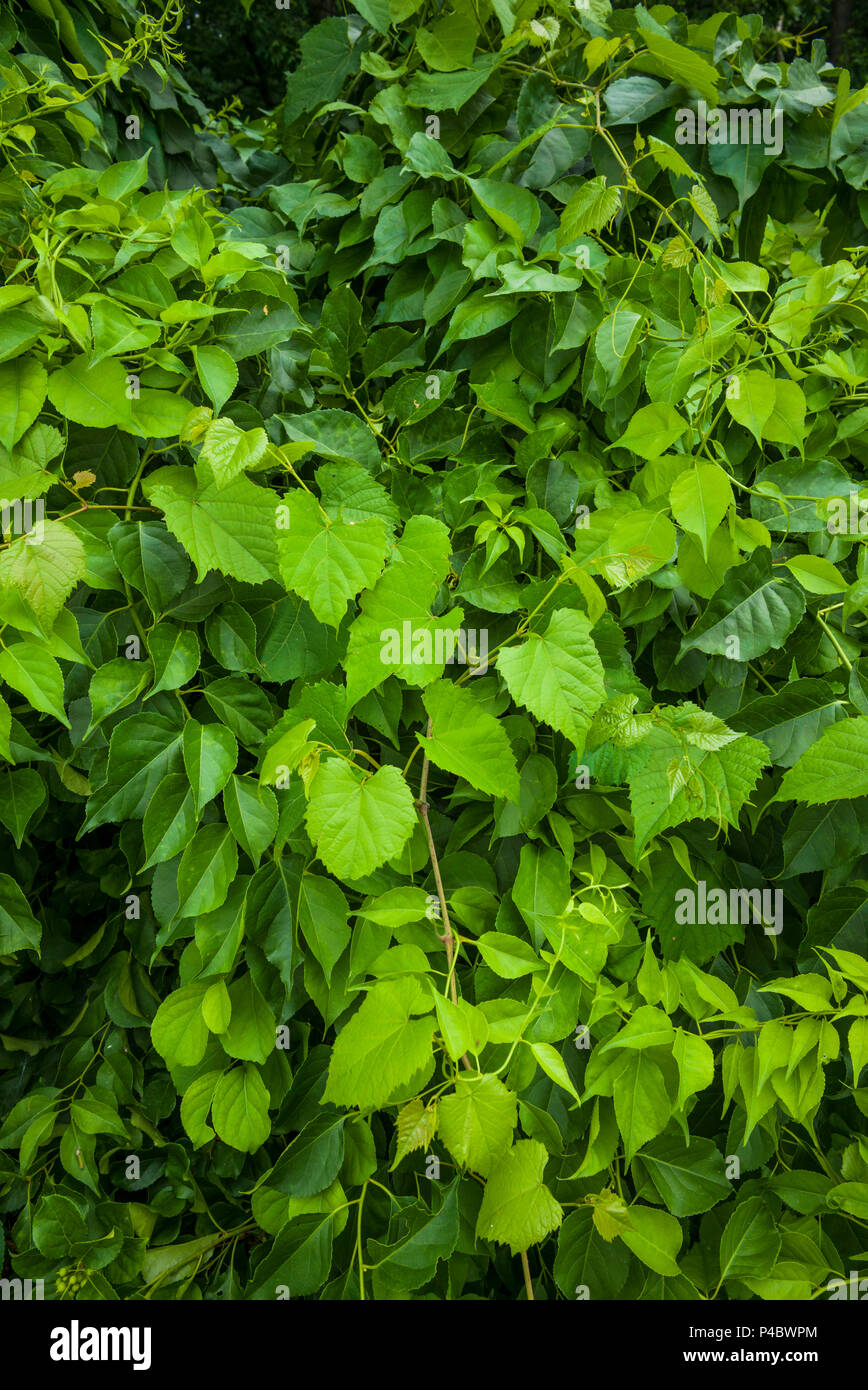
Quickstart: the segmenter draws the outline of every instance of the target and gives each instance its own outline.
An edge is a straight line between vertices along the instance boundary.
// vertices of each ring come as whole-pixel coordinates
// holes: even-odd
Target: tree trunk
[[[829,54],[832,61],[837,64],[841,61],[842,54],[846,53],[848,38],[848,32],[851,26],[852,14],[852,0],[834,0],[832,8],[832,20],[829,30],[828,38]]]

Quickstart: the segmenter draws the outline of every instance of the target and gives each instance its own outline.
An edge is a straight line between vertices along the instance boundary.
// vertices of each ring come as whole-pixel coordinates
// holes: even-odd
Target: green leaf
[[[545,966],[528,943],[520,938],[497,932],[485,932],[475,943],[486,965],[502,978],[511,979],[519,978],[524,975],[545,970]]]
[[[778,800],[795,800],[810,805],[824,804],[837,799],[860,797],[868,793],[868,716],[862,715],[845,719],[826,728],[818,739],[807,748],[795,764],[785,774],[777,795]]]
[[[182,741],[182,752],[185,769],[193,792],[196,817],[200,817],[205,805],[221,791],[229,780],[238,760],[238,747],[234,735],[220,723],[204,725],[191,718],[184,725]]]
[[[314,1294],[327,1281],[332,1260],[333,1218],[331,1213],[300,1215],[280,1231],[265,1256],[256,1266],[245,1290],[245,1297],[252,1300],[272,1300],[285,1297],[305,1297]]]
[[[439,1210],[432,1215],[421,1201],[402,1213],[397,1241],[389,1244],[371,1240],[369,1250],[374,1262],[373,1279],[375,1296],[395,1298],[425,1284],[435,1276],[439,1260],[449,1260],[458,1242],[459,1228],[458,1183],[452,1183],[444,1194]]]
[[[26,616],[36,623],[36,631],[47,635],[51,630],[66,600],[84,576],[86,568],[85,549],[78,535],[69,527],[58,521],[46,521],[30,533],[12,541],[8,548],[0,552],[0,595],[7,607],[8,621],[16,621],[16,610],[22,606],[25,621],[17,620],[18,625],[30,627]]]
[[[344,1157],[347,1116],[324,1113],[315,1117],[290,1144],[278,1160],[268,1178],[269,1186],[288,1195],[302,1197],[321,1192],[333,1182],[339,1173]]]
[[[437,1106],[426,1106],[422,1099],[417,1098],[404,1105],[399,1111],[396,1118],[397,1139],[394,1159],[389,1171],[394,1170],[406,1155],[419,1149],[427,1148],[436,1131],[437,1125]]]
[[[681,1218],[705,1212],[728,1198],[731,1193],[724,1158],[711,1140],[693,1135],[688,1147],[680,1137],[661,1137],[644,1146],[637,1158],[672,1215]]]
[[[104,720],[136,699],[148,683],[152,673],[149,663],[118,657],[97,669],[91,678],[88,694],[91,706],[91,718],[86,737]]]
[[[692,49],[675,42],[667,35],[640,23],[641,36],[648,51],[640,53],[631,60],[631,66],[661,77],[667,82],[674,82],[684,87],[693,89],[712,107],[716,106],[718,75],[716,68]]]
[[[530,1049],[542,1070],[559,1086],[570,1094],[578,1103],[580,1098],[570,1078],[563,1059],[554,1047],[547,1043],[529,1043]]]
[[[545,1148],[538,1140],[526,1139],[519,1141],[495,1163],[488,1177],[476,1225],[477,1237],[508,1245],[512,1253],[516,1254],[541,1241],[559,1226],[563,1218],[563,1210],[543,1182],[543,1172],[549,1157]]]
[[[800,621],[805,611],[805,597],[793,583],[774,574],[768,551],[763,549],[744,564],[728,572],[723,584],[680,644],[682,654],[692,650],[718,654],[735,661],[747,662],[781,647]]]
[[[80,354],[53,372],[48,380],[47,393],[52,403],[61,414],[76,423],[96,428],[105,428],[113,426],[128,427],[130,422],[130,402],[127,398],[127,375],[122,365],[113,358],[91,366],[86,356]]]
[[[43,366],[33,357],[25,356],[0,365],[0,442],[7,450],[11,450],[13,446],[37,419],[46,397],[47,374]]]
[[[628,1253],[620,1244],[605,1242],[596,1228],[590,1207],[581,1207],[568,1214],[560,1229],[553,1273],[558,1287],[567,1297],[573,1298],[585,1289],[589,1298],[610,1300],[616,1299],[623,1288],[629,1270],[630,1260]]]
[[[627,428],[611,447],[625,448],[645,459],[655,458],[665,453],[675,441],[683,435],[688,427],[682,416],[668,402],[642,406],[632,417]]]
[[[490,218],[515,241],[522,247],[530,241],[538,225],[540,217],[540,206],[533,194],[526,188],[492,179],[468,179],[466,181],[473,194]]]
[[[667,1277],[676,1277],[681,1273],[675,1258],[682,1243],[682,1232],[678,1221],[668,1213],[651,1208],[634,1205],[628,1209],[629,1225],[618,1230],[618,1234],[628,1248],[646,1265],[657,1273]]]
[[[479,790],[514,801],[518,801],[519,783],[517,767],[505,730],[496,717],[486,712],[470,691],[450,681],[444,680],[427,687],[422,700],[429,716],[431,733],[427,736],[416,734],[426,754],[437,767],[463,778]]]
[[[190,562],[178,543],[162,524],[151,522],[130,523],[120,521],[110,529],[108,537],[115,563],[126,579],[143,594],[155,614],[162,614],[187,585],[191,571]]]
[[[112,730],[105,783],[89,798],[87,820],[82,833],[105,823],[143,817],[159,784],[168,773],[179,771],[182,763],[181,747],[182,733],[178,726],[163,715],[149,713],[124,720]]]
[[[308,743],[309,737],[316,725],[315,719],[306,719],[293,724],[268,747],[263,758],[260,773],[260,782],[265,786],[281,779],[283,769],[292,772],[309,750]]]
[[[738,375],[727,391],[726,400],[727,407],[734,420],[749,430],[759,445],[765,440],[791,445],[801,451],[805,435],[805,422],[806,404],[804,394],[796,382],[773,377],[761,371],[748,371]]]
[[[472,61],[477,33],[477,24],[469,14],[457,11],[429,27],[420,28],[416,34],[416,45],[427,67],[436,71],[447,72],[459,70],[468,66]]]
[[[425,1013],[433,1007],[415,980],[403,978],[375,984],[368,992],[361,1006],[340,1031],[333,1047],[324,1099],[338,1105],[368,1110],[385,1105],[412,1081],[423,1084],[433,1069],[432,1041],[435,1028],[434,1017],[413,1017],[414,1013]]]
[[[275,1019],[249,971],[233,982],[229,989],[229,998],[231,1009],[228,1026],[221,1034],[221,1043],[228,1056],[254,1062],[265,1063],[272,1053],[275,1045]]]
[[[660,1067],[641,1050],[628,1049],[623,1063],[615,1076],[613,1093],[616,1115],[628,1163],[644,1143],[660,1134],[669,1122],[671,1106]]]
[[[835,1211],[844,1211],[860,1220],[865,1220],[868,1215],[868,1183],[862,1182],[843,1182],[831,1188],[827,1195],[827,1205]]]
[[[268,787],[257,785],[248,779],[232,775],[223,790],[223,805],[227,822],[240,847],[250,858],[255,868],[259,866],[260,859],[274,839],[278,825],[278,809],[276,797]]]
[[[198,830],[184,851],[178,869],[179,917],[189,917],[212,911],[223,903],[237,871],[237,850],[235,841],[227,826],[212,823]]]
[[[245,582],[256,583],[278,576],[274,496],[243,477],[237,477],[221,489],[214,480],[200,483],[189,469],[171,466],[160,469],[144,480],[143,490],[149,501],[165,513],[167,525],[184,547],[196,567],[200,582],[211,569]]]
[[[512,697],[535,716],[566,736],[581,753],[591,720],[606,698],[603,667],[591,634],[591,623],[585,614],[569,609],[555,611],[543,633],[531,633],[522,645],[502,649],[497,658],[497,666]]]
[[[723,469],[714,464],[697,464],[694,468],[681,473],[673,484],[669,494],[673,516],[684,529],[697,535],[702,543],[704,555],[707,559],[710,538],[723,520],[733,501],[732,490],[727,476]]]
[[[497,54],[480,54],[469,68],[453,73],[439,73],[432,75],[416,73],[406,86],[404,97],[408,105],[427,109],[433,112],[446,111],[459,111],[483,85],[487,81],[498,62]]]
[[[0,770],[0,821],[9,831],[20,850],[29,823],[47,798],[46,784],[40,774],[32,769],[27,768],[14,771]]]
[[[164,690],[178,690],[192,680],[198,669],[201,657],[199,641],[196,632],[185,628],[180,628],[169,622],[161,622],[151,629],[148,635],[148,646],[154,669],[154,679],[149,698]]]
[[[570,244],[580,237],[592,232],[598,232],[615,217],[621,207],[621,195],[618,188],[608,188],[605,174],[586,181],[572,196],[563,209],[557,236],[558,249]]]
[[[220,1071],[209,1071],[198,1077],[189,1085],[182,1098],[180,1108],[180,1119],[195,1148],[199,1148],[214,1138],[214,1131],[207,1121],[217,1083],[221,1075]]]
[[[349,910],[345,896],[337,884],[326,878],[307,872],[302,875],[298,896],[298,925],[306,943],[321,967],[327,983],[331,978],[334,968],[350,941],[351,935],[348,919]]]
[[[309,493],[297,492],[289,502],[289,529],[279,532],[280,567],[285,584],[307,601],[318,619],[337,628],[345,613],[347,602],[376,581],[383,567],[388,547],[388,534],[384,521],[375,517],[359,522],[352,520],[333,520],[324,513]]]
[[[642,850],[649,840],[666,828],[694,819],[713,820],[720,825],[737,825],[741,808],[749,799],[769,758],[764,745],[749,737],[743,737],[717,750],[697,749],[685,758],[683,744],[670,732],[658,730],[651,733],[636,750],[634,768],[629,777],[631,809],[634,817],[637,850]]]
[[[777,1230],[771,1213],[761,1196],[753,1196],[738,1204],[727,1222],[720,1243],[720,1282],[747,1276],[760,1277],[770,1274],[777,1260],[781,1247],[781,1237]]]
[[[479,1009],[460,998],[455,1002],[435,990],[433,994],[439,1029],[449,1056],[456,1062],[469,1051],[478,1055],[487,1040],[488,1032],[487,1022]]]
[[[728,717],[730,728],[752,735],[767,745],[773,764],[789,768],[815,743],[829,726],[845,718],[844,703],[827,681],[804,679],[791,681],[775,694],[762,695],[750,701]]]
[[[212,1122],[218,1137],[234,1149],[249,1153],[255,1152],[267,1140],[271,1127],[268,1115],[269,1095],[258,1068],[249,1062],[222,1074],[215,1090],[212,1107]]]
[[[318,855],[329,872],[344,880],[360,879],[399,853],[413,832],[416,816],[412,794],[399,769],[390,766],[382,767],[372,775],[360,774],[341,760],[330,758],[321,765],[310,786],[306,823]]]
[[[230,354],[218,346],[210,345],[202,345],[194,348],[194,354],[198,376],[203,389],[212,401],[215,412],[219,414],[226,402],[235,390],[238,380],[238,369]]]
[[[151,151],[147,150],[139,159],[112,164],[99,175],[97,190],[101,197],[122,202],[132,192],[140,187],[146,181],[148,173],[148,161]]]
[[[0,872],[0,955],[10,955],[22,949],[32,949],[39,955],[42,930],[41,924],[34,915],[23,893],[13,878]]]
[[[52,715],[68,728],[70,724],[63,706],[63,678],[60,667],[53,657],[34,642],[23,640],[7,645],[0,653],[0,677],[10,686],[21,694],[35,709]]]
[[[226,1032],[231,1018],[232,1007],[229,993],[222,978],[210,986],[202,1001],[202,1015],[209,1029],[213,1033],[221,1034]]]
[[[200,461],[208,465],[220,491],[246,470],[256,467],[264,458],[268,445],[268,440],[264,429],[258,427],[247,431],[242,430],[230,419],[217,419],[207,428],[200,454]]]
[[[868,1019],[858,1018],[851,1024],[848,1035],[848,1047],[852,1065],[854,1086],[858,1087],[861,1073],[868,1060]]]
[[[360,612],[351,628],[346,662],[348,701],[350,708],[371,690],[385,682],[392,673],[413,684],[424,685],[441,675],[446,661],[452,653],[452,645],[443,640],[439,663],[433,637],[442,630],[445,639],[461,622],[462,614],[460,609],[434,620],[429,609],[448,571],[451,549],[448,530],[441,522],[426,516],[414,516],[408,521],[401,539],[392,551],[387,567],[372,589],[362,594],[359,601]],[[394,633],[401,646],[406,623],[409,634],[428,634],[429,652],[425,653],[425,638],[411,643],[408,662],[402,649],[398,654],[399,659],[394,665],[383,662],[384,644],[389,634]]]
[[[195,1066],[201,1061],[208,1043],[209,1031],[202,1014],[202,1003],[208,988],[207,983],[199,981],[183,986],[169,994],[159,1006],[151,1025],[151,1037],[154,1047],[167,1063],[174,1066]]]
[[[841,593],[848,587],[847,581],[830,561],[820,556],[806,554],[793,557],[785,562],[786,566],[807,592],[821,595]]]

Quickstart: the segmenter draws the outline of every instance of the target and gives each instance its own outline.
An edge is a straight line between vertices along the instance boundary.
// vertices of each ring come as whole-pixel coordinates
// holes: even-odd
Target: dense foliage
[[[9,1275],[44,1280],[50,1298],[804,1299],[838,1296],[866,1246],[868,1088],[868,693],[866,535],[868,101],[818,43],[788,64],[757,54],[762,19],[721,14],[696,25],[669,9],[504,0],[362,0],[311,29],[273,117],[209,116],[177,69],[177,9],[150,19],[124,0],[46,0],[0,23],[0,232],[5,285],[0,290],[0,679],[0,1193]]]
[[[187,0],[179,38],[183,48],[185,76],[197,92],[206,96],[210,106],[219,109],[230,103],[254,118],[281,98],[286,70],[296,67],[302,35],[323,19],[342,11],[336,0],[285,0],[280,9],[273,0]],[[727,8],[737,14],[762,14],[763,22],[760,32],[752,40],[757,58],[787,59],[809,53],[812,39],[825,39],[832,60],[846,64],[855,85],[868,70],[868,9],[850,0],[730,0]],[[715,0],[678,0],[672,8],[697,23],[713,17],[718,9]],[[632,0],[615,0],[614,9],[632,9]]]

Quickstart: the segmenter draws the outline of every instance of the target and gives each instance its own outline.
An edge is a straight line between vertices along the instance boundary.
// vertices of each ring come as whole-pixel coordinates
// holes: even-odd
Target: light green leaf
[[[713,464],[700,463],[680,474],[673,484],[670,493],[670,499],[673,517],[684,529],[697,535],[701,540],[704,555],[707,559],[709,540],[722,521],[733,501],[732,489],[728,478],[723,469]]]
[[[251,974],[247,972],[233,982],[228,991],[230,1006],[228,1027],[220,1031],[220,1041],[228,1056],[244,1060],[265,1063],[273,1052],[275,1044],[275,1019]]]
[[[94,428],[128,427],[130,422],[130,402],[127,398],[127,374],[120,362],[112,358],[92,365],[84,354],[72,359],[52,373],[48,380],[47,393],[53,404],[61,414],[76,423]]]
[[[400,771],[392,766],[381,767],[374,775],[363,775],[340,759],[329,758],[319,768],[310,786],[306,823],[317,852],[328,871],[344,881],[362,878],[399,853],[413,832],[416,816],[412,793]]]
[[[198,376],[203,389],[211,399],[215,412],[219,413],[234,391],[238,381],[238,368],[229,353],[219,346],[211,345],[202,345],[194,348],[194,354]]]
[[[562,1057],[553,1046],[547,1043],[529,1043],[530,1049],[542,1070],[558,1085],[570,1094],[578,1102],[579,1096],[570,1077]]]
[[[485,711],[470,691],[446,679],[427,687],[422,698],[432,726],[430,736],[416,734],[427,755],[436,766],[463,778],[479,790],[518,802],[519,784],[517,766],[505,730],[496,717]]]
[[[196,1149],[214,1138],[214,1131],[206,1121],[212,1102],[217,1083],[221,1075],[218,1070],[209,1071],[195,1079],[188,1087],[181,1100],[180,1113],[181,1122]]]
[[[810,593],[824,595],[843,592],[848,586],[848,582],[833,563],[824,557],[808,554],[801,554],[785,561],[786,566],[803,587]]]
[[[66,600],[84,576],[86,569],[84,544],[73,529],[59,521],[50,520],[41,523],[30,532],[13,540],[8,547],[0,552],[0,597],[6,606],[6,620],[16,622],[17,613],[22,613],[24,621],[17,617],[17,625],[48,635]]]
[[[641,407],[632,417],[625,431],[610,447],[625,448],[645,459],[655,458],[665,453],[675,441],[683,435],[689,426],[683,417],[669,403],[656,403]]]
[[[172,991],[160,1004],[151,1024],[151,1038],[156,1051],[170,1066],[195,1066],[201,1061],[208,1043],[209,1031],[202,1014],[202,1003],[209,987],[206,982],[197,981]]]
[[[388,565],[372,589],[362,594],[359,601],[360,613],[351,627],[346,664],[349,708],[371,690],[384,683],[392,673],[413,685],[424,685],[442,675],[445,663],[453,653],[453,633],[463,620],[460,608],[434,619],[429,609],[449,569],[451,549],[449,532],[442,522],[427,516],[413,516],[407,523],[402,537],[390,554]],[[392,633],[398,645],[398,662],[384,661],[385,644]],[[409,653],[403,652],[403,632],[410,634]],[[439,662],[436,638],[440,636]]]
[[[454,1092],[442,1098],[438,1105],[437,1120],[437,1133],[459,1165],[485,1177],[489,1175],[493,1166],[510,1148],[517,1115],[517,1098],[495,1075],[460,1073],[456,1081]]]
[[[258,583],[278,577],[275,507],[274,495],[250,482],[246,477],[237,477],[222,489],[213,481],[199,484],[190,468],[170,466],[158,470],[144,480],[143,490],[149,501],[165,513],[166,523],[193,560],[200,580],[212,569],[245,582]]]
[[[563,210],[557,236],[557,244],[560,249],[586,234],[599,231],[614,218],[621,206],[621,192],[616,188],[608,188],[605,174],[585,182],[572,196]]]
[[[434,1006],[416,981],[407,977],[375,984],[368,992],[360,1008],[340,1030],[332,1050],[324,1099],[338,1105],[366,1110],[383,1106],[411,1082],[422,1086],[433,1069],[432,1040],[436,1024],[433,1017],[413,1017],[414,1013],[425,1013]]]
[[[268,439],[264,429],[260,427],[244,431],[230,419],[217,419],[208,427],[201,447],[200,460],[209,466],[219,490],[223,490],[231,481],[246,470],[253,468],[264,458],[268,445]]]
[[[536,954],[530,944],[519,937],[496,932],[486,932],[479,937],[475,944],[487,966],[502,978],[514,979],[530,973],[545,971],[546,967]]]
[[[467,177],[466,181],[472,192],[491,219],[522,247],[532,239],[540,218],[540,206],[531,191],[518,185],[485,178],[477,179]]]
[[[212,1122],[218,1137],[231,1147],[244,1152],[254,1153],[269,1136],[271,1127],[268,1115],[269,1094],[257,1067],[248,1062],[223,1074],[216,1086],[212,1107]]]
[[[840,721],[826,728],[818,739],[808,747],[795,764],[785,774],[776,799],[798,801],[808,805],[818,805],[842,798],[853,798],[868,795],[868,716],[862,715]]]
[[[348,601],[376,581],[384,565],[389,543],[387,526],[380,518],[372,517],[363,521],[332,519],[324,513],[310,494],[299,491],[292,495],[289,504],[289,528],[278,532],[281,574],[286,585],[307,601],[318,619],[337,628],[345,613]]]
[[[519,646],[505,647],[497,656],[497,666],[512,697],[533,714],[567,737],[581,753],[592,717],[604,702],[606,696],[602,663],[591,635],[591,623],[585,615],[572,609],[561,609],[553,614],[543,633],[529,633],[526,641]]]
[[[7,645],[0,653],[0,677],[15,690],[22,694],[35,709],[52,715],[68,728],[70,724],[63,707],[63,677],[57,661],[47,652],[34,642],[25,640]]]
[[[682,1243],[681,1226],[675,1217],[666,1212],[647,1207],[634,1205],[628,1208],[629,1225],[618,1230],[618,1235],[638,1259],[657,1273],[667,1277],[676,1277],[681,1273],[675,1258]]]
[[[512,1253],[516,1254],[541,1241],[561,1224],[564,1212],[542,1180],[549,1154],[541,1142],[526,1138],[517,1142],[493,1167],[488,1178],[476,1225],[477,1237],[508,1245]]]
[[[0,442],[7,450],[11,450],[13,446],[38,417],[46,397],[47,374],[43,366],[34,357],[22,356],[0,365]]]
[[[683,743],[668,731],[656,730],[647,736],[636,750],[629,779],[631,807],[638,852],[663,829],[691,820],[712,820],[721,825],[737,825],[741,808],[749,799],[769,758],[765,746],[755,739],[743,736],[719,749],[694,749],[685,759]]]

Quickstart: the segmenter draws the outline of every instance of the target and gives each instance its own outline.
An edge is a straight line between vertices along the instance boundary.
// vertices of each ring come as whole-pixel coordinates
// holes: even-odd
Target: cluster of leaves
[[[120,158],[107,92],[156,72],[172,93],[171,15],[144,24],[98,74],[43,68],[10,20],[3,27],[4,286],[0,291],[0,491],[6,499],[0,563],[0,824],[0,1189],[10,1270],[65,1298],[815,1298],[865,1257],[868,1026],[868,678],[864,515],[868,101],[817,45],[790,64],[756,61],[760,17],[719,16],[694,26],[671,10],[490,0],[359,0],[306,34],[281,107],[253,126],[226,117],[189,137],[220,164],[215,193],[168,184],[159,148]],[[780,113],[784,144],[680,143],[684,110],[699,105]],[[763,921],[711,910],[691,926],[678,902],[713,893],[780,903]],[[83,145],[73,160],[53,156],[41,123],[53,103]]]

